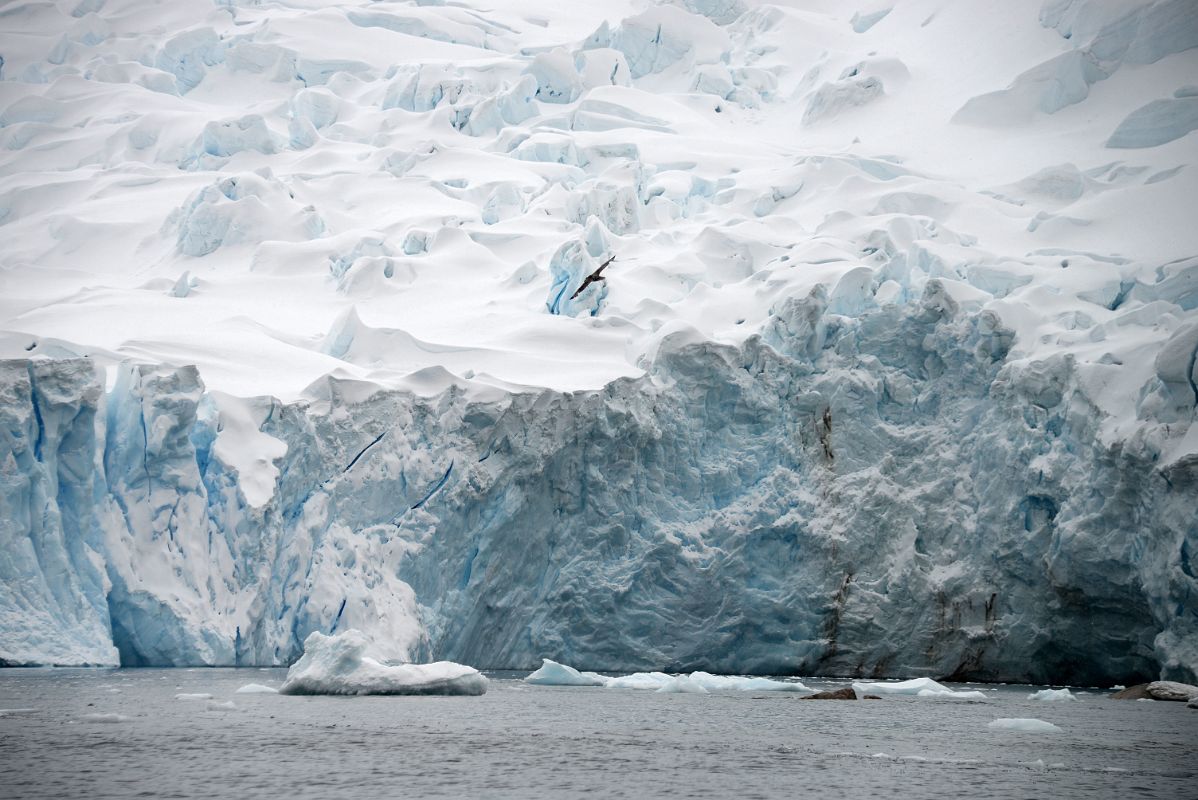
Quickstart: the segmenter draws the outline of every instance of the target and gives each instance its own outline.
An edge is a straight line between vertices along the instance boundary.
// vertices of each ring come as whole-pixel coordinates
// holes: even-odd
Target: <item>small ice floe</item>
[[[851,685],[859,698],[868,694],[879,695],[906,695],[927,699],[984,701],[989,699],[982,691],[955,691],[929,678],[917,678],[908,680],[893,682],[855,682]]]
[[[477,669],[447,661],[425,664],[387,665],[365,654],[370,643],[364,634],[354,628],[330,637],[315,631],[306,638],[304,655],[288,671],[287,677],[280,690],[280,694],[301,695],[323,694],[346,695],[390,694],[401,695],[481,695],[486,692],[488,681]]]
[[[221,712],[234,711],[238,710],[237,707],[233,701],[226,701],[224,702],[212,700],[208,700],[205,704],[205,710],[212,712]]]
[[[89,713],[80,717],[80,721],[94,723],[120,723],[132,721],[133,717],[117,713]]]
[[[261,684],[255,683],[249,683],[238,688],[234,694],[278,694],[279,690],[275,688]]]
[[[1061,728],[1051,723],[1042,720],[1031,718],[1000,718],[988,723],[987,727],[996,730],[1004,730],[1035,733],[1053,733],[1062,732]]]
[[[186,701],[204,701],[212,699],[213,695],[209,693],[179,693],[175,695],[175,700]]]
[[[1077,701],[1078,699],[1067,687],[1060,689],[1043,689],[1028,695],[1028,699],[1033,700],[1054,702],[1057,701]]]
[[[568,686],[605,686],[607,679],[593,672],[581,672],[567,665],[543,658],[541,667],[524,678],[525,683],[537,685]]]

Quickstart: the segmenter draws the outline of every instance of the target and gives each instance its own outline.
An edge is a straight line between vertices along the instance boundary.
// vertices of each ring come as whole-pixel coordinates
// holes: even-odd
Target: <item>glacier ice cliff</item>
[[[85,358],[0,363],[0,535],[0,659],[9,664],[289,664],[310,633],[363,629],[393,658],[448,659],[485,668],[534,668],[544,655],[585,669],[910,676],[1090,683],[1165,677],[1192,681],[1198,673],[1198,456],[1168,454],[1193,425],[1198,389],[1198,325],[1176,327],[1140,394],[1134,423],[1112,436],[1099,403],[1104,364],[1079,366],[1069,354],[1034,361],[1011,356],[1012,334],[992,312],[972,310],[934,279],[918,298],[836,314],[824,289],[780,303],[761,333],[735,347],[666,336],[644,376],[617,380],[597,391],[479,394],[457,383],[419,395],[328,377],[304,401],[238,400],[205,389],[196,368],[125,364],[106,393],[103,372]],[[238,446],[275,468],[273,487],[248,481],[250,458]]]

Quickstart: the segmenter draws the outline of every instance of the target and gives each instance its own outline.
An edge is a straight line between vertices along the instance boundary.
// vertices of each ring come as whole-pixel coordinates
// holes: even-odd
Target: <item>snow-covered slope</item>
[[[311,631],[366,630],[384,657],[443,657],[483,667],[533,667],[543,655],[590,669],[663,668],[1077,680],[1194,675],[1198,665],[1198,586],[1190,560],[1198,545],[1198,230],[1195,226],[1198,12],[1192,0],[901,3],[609,2],[558,7],[540,3],[143,3],[87,0],[0,8],[0,357],[0,497],[4,498],[0,660],[27,662],[130,663],[286,663]]]

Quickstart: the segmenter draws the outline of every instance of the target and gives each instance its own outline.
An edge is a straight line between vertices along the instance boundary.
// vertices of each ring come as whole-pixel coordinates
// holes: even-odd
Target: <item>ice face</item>
[[[733,347],[666,339],[648,376],[587,393],[544,392],[475,400],[451,387],[425,398],[328,381],[323,402],[279,405],[259,416],[262,435],[277,442],[278,483],[249,503],[228,448],[212,445],[225,433],[193,370],[126,369],[106,398],[94,389],[83,403],[107,428],[88,442],[103,472],[96,490],[78,499],[58,493],[63,519],[93,518],[111,589],[94,582],[79,592],[89,608],[109,609],[114,639],[127,663],[284,663],[295,658],[307,633],[362,627],[400,658],[442,657],[497,666],[522,666],[547,651],[600,671],[665,666],[675,671],[932,674],[1011,680],[1092,682],[1193,673],[1193,639],[1184,558],[1194,547],[1187,461],[1161,469],[1159,437],[1141,435],[1113,453],[1101,439],[1103,417],[1087,399],[1087,378],[1068,360],[1021,362],[1007,359],[1010,334],[984,311],[964,312],[950,294],[933,283],[915,303],[866,311],[854,318],[831,315],[820,292],[782,308],[767,336]],[[1163,364],[1147,395],[1187,390]],[[27,474],[48,475],[53,463],[23,449]],[[43,365],[47,382],[82,369],[77,361]],[[83,636],[74,621],[55,623],[56,637]],[[29,384],[27,364],[9,386]],[[30,661],[46,658],[31,639]]]
[[[13,665],[36,663],[110,665],[117,663],[105,599],[107,587],[93,527],[102,470],[97,469],[96,413],[103,388],[92,363],[82,360],[56,362],[0,361],[0,514],[0,631],[0,664]]]

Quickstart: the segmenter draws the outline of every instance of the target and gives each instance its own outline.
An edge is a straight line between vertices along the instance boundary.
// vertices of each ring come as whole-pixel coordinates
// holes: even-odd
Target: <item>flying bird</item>
[[[604,269],[616,259],[616,256],[612,255],[590,274],[585,279],[581,285],[570,298],[572,300],[576,298],[590,285],[594,282],[605,280],[605,277],[601,274]]]

